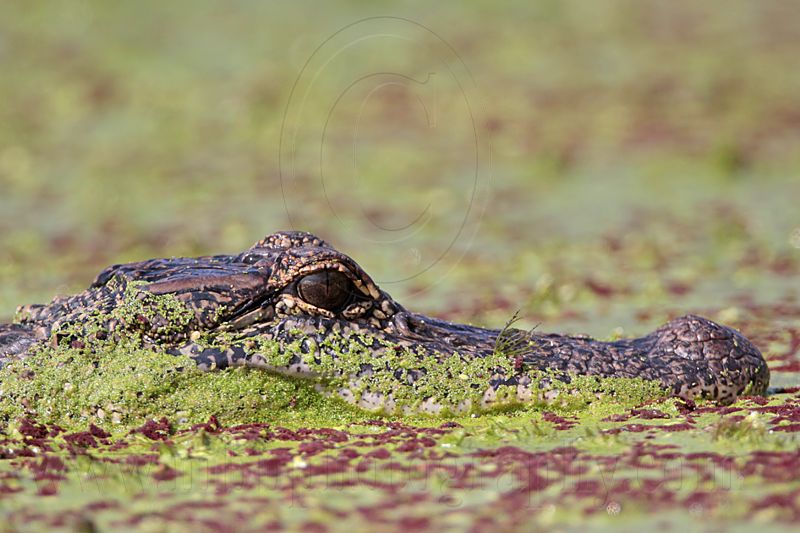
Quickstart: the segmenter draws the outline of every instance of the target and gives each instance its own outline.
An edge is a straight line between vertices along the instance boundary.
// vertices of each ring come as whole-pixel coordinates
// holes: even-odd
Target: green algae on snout
[[[432,399],[442,406],[440,414],[451,416],[456,413],[503,410],[520,406],[515,385],[499,385],[490,404],[482,404],[486,390],[493,376],[501,375],[528,374],[532,383],[532,398],[525,404],[536,406],[546,405],[572,409],[587,405],[604,397],[620,403],[639,402],[664,396],[664,391],[655,383],[642,380],[617,378],[605,379],[588,376],[558,376],[552,372],[537,369],[515,370],[514,358],[499,351],[484,357],[463,357],[457,352],[450,354],[431,353],[423,350],[396,346],[377,340],[384,347],[377,353],[364,346],[372,346],[375,339],[365,336],[357,338],[330,335],[323,343],[331,355],[321,357],[317,360],[307,354],[303,356],[312,368],[328,379],[332,388],[347,388],[357,399],[367,391],[393,397],[396,412],[417,412],[425,400]],[[365,365],[369,365],[371,371],[352,379]]]
[[[551,408],[577,409],[602,400],[633,404],[662,397],[665,393],[657,383],[636,379],[610,378],[601,379],[593,376],[560,375],[546,370],[517,368],[515,358],[499,349],[484,357],[465,357],[457,352],[445,354],[427,351],[420,347],[401,346],[362,332],[321,331],[311,334],[296,327],[285,332],[282,341],[257,337],[237,338],[234,333],[207,334],[197,341],[204,346],[223,350],[238,345],[259,358],[267,367],[288,369],[298,358],[314,378],[306,376],[331,397],[346,396],[355,404],[368,405],[375,414],[394,415],[433,414],[448,417],[545,405]],[[532,383],[530,399],[523,401],[519,399],[516,385],[501,385],[492,389],[488,402],[485,394],[493,380],[512,375],[527,375]]]

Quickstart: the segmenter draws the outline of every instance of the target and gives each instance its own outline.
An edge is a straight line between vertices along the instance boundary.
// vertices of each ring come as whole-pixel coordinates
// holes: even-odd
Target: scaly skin
[[[513,391],[519,401],[536,397],[545,384],[533,381],[531,370],[551,371],[566,381],[569,374],[656,380],[673,394],[686,399],[704,397],[728,404],[745,391],[763,395],[769,383],[769,371],[759,351],[737,331],[697,316],[681,316],[642,338],[603,342],[584,337],[527,333],[516,329],[496,330],[446,322],[408,311],[381,290],[353,260],[310,233],[282,232],[268,236],[240,255],[158,259],[108,267],[85,292],[69,297],[58,297],[49,304],[21,307],[15,324],[0,325],[0,361],[23,357],[35,346],[60,340],[69,328],[102,317],[107,336],[122,331],[137,331],[147,346],[193,357],[201,369],[217,369],[235,365],[258,367],[294,376],[319,378],[324,373],[346,377],[335,393],[366,408],[397,409],[394,392],[364,389],[363,384],[379,365],[397,377],[391,388],[412,387],[429,371],[421,363],[416,367],[384,368],[395,360],[386,354],[401,347],[420,361],[443,365],[450,356],[466,361],[496,357],[499,351],[506,361],[480,377],[485,388],[480,404],[490,406],[501,388]],[[172,324],[158,312],[128,315],[113,312],[130,303],[126,298],[130,286],[138,286],[137,304],[146,309],[157,299],[151,295],[170,295],[185,306],[184,319]],[[340,348],[333,349],[330,339],[347,342],[374,357],[356,369],[347,366]],[[443,407],[437,398],[423,397],[413,409],[437,413]],[[215,335],[236,341],[219,344],[203,341]],[[299,346],[301,355],[288,353],[289,344]],[[467,401],[456,406],[456,410],[476,407]],[[266,354],[265,343],[278,347]],[[323,368],[321,360],[332,361]]]

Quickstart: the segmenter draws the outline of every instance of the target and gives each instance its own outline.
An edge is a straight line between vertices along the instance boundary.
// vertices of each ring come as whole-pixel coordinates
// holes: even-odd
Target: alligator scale
[[[89,322],[103,326],[86,334],[111,339],[134,333],[146,347],[192,358],[204,371],[242,365],[327,383],[329,392],[369,409],[439,412],[445,407],[457,411],[489,406],[503,398],[519,402],[542,397],[552,376],[565,382],[575,375],[641,379],[658,382],[673,395],[688,399],[703,397],[729,404],[743,393],[764,394],[769,382],[769,371],[759,351],[737,331],[697,316],[678,317],[645,337],[604,342],[584,337],[525,332],[515,329],[496,330],[452,323],[408,311],[381,290],[355,261],[308,232],[278,232],[263,239],[241,254],[152,260],[112,266],[102,272],[87,290],[75,296],[55,298],[50,304],[21,306],[14,324],[0,325],[0,362],[8,364],[45,345],[64,342],[84,344],[74,333]],[[436,387],[435,377],[457,373],[472,394],[459,396]],[[178,311],[178,321],[163,309],[165,300]]]

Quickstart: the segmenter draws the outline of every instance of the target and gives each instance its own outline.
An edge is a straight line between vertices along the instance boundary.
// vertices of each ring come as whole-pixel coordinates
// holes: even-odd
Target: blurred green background
[[[11,318],[15,306],[83,288],[107,264],[159,256],[236,252],[275,229],[313,230],[358,260],[382,285],[409,307],[455,319],[498,325],[518,308],[529,324],[545,321],[547,329],[573,326],[599,335],[639,317],[642,329],[672,309],[724,308],[743,293],[770,301],[794,294],[790,280],[762,274],[796,272],[800,239],[797,202],[800,197],[800,3],[791,1],[569,1],[438,3],[335,2],[326,4],[210,1],[134,2],[4,0],[0,5],[0,318]]]

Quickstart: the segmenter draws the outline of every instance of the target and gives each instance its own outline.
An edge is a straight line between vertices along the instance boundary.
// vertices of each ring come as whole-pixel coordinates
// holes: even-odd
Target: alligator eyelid
[[[357,289],[365,296],[373,298],[377,298],[380,296],[377,290],[371,284],[367,284],[350,269],[338,262],[329,262],[313,265],[309,265],[298,270],[298,277],[301,277],[325,270],[336,270],[346,275],[352,282]]]

